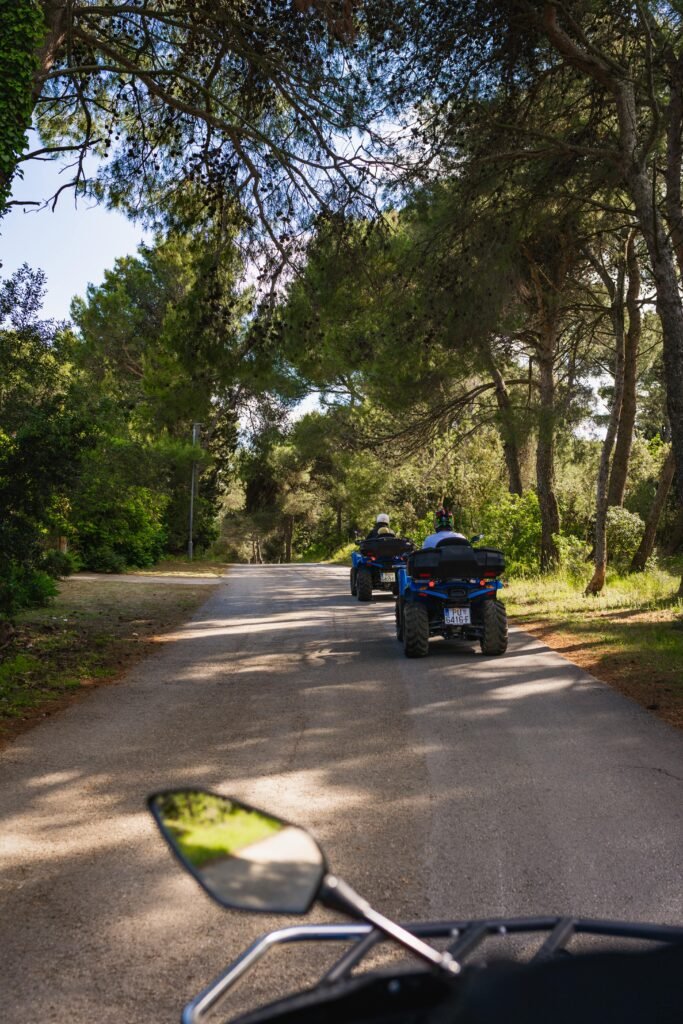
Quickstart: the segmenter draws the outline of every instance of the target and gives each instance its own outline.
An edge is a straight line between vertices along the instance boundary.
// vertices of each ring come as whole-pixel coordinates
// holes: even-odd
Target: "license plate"
[[[388,583],[393,584],[395,581],[395,574],[392,572],[381,572],[381,583]]]
[[[452,607],[446,607],[444,610],[444,616],[445,624],[450,625],[466,625],[471,623],[470,608]]]

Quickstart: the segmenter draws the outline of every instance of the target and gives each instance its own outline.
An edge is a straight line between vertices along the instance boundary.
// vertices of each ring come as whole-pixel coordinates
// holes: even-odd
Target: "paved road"
[[[407,661],[393,637],[391,602],[381,595],[367,607],[350,600],[346,571],[322,566],[235,567],[193,620],[118,686],[107,687],[20,738],[0,756],[0,851],[4,860],[0,886],[3,1020],[110,1024],[177,1022],[180,1005],[271,923],[268,918],[227,913],[213,906],[174,865],[141,806],[148,790],[186,782],[218,788],[313,828],[322,841],[333,866],[382,910],[407,918],[567,911],[673,922],[683,921],[683,737],[527,636],[515,633],[507,657],[496,660],[437,640],[425,661]],[[279,954],[271,971],[252,980],[249,994],[264,1000],[284,977],[296,982],[305,972],[301,955]]]

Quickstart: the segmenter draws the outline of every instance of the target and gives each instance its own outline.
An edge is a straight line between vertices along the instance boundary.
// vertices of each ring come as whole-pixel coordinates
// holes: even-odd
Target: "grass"
[[[607,586],[599,597],[584,597],[585,581],[558,575],[513,580],[505,591],[505,599],[511,620],[569,659],[676,726],[683,728],[683,600],[677,596],[681,573],[674,567],[669,571],[662,569],[621,577],[613,573],[608,576]]]
[[[214,559],[196,558],[191,561],[186,558],[175,557],[161,560],[153,568],[129,570],[129,574],[148,576],[191,577],[220,577],[226,574],[227,564]]]
[[[282,827],[280,823],[263,815],[247,811],[236,811],[227,822],[213,824],[200,824],[186,828],[168,823],[181,853],[191,864],[197,867],[231,855],[280,831]]]
[[[349,542],[349,543],[337,549],[326,562],[329,564],[340,565],[351,565],[351,552],[357,548],[357,544],[354,542]]]
[[[93,580],[72,578],[59,582],[59,596],[49,607],[22,613],[16,620],[13,630],[5,634],[0,649],[0,740],[10,738],[35,721],[44,718],[85,688],[117,677],[135,660],[150,652],[160,635],[187,620],[214,589],[203,584],[142,584],[103,576]]]

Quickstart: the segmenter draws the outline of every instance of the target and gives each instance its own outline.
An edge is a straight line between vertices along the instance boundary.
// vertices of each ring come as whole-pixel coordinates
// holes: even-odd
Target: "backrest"
[[[481,575],[481,571],[473,549],[466,541],[453,545],[444,545],[439,547],[422,549],[412,554],[408,560],[407,569],[410,576],[420,578],[447,579],[475,578]]]
[[[441,561],[441,551],[434,548],[427,548],[418,550],[410,555],[407,562],[407,571],[409,575],[414,577],[423,575],[432,578],[436,573]]]
[[[377,558],[394,558],[402,555],[411,550],[411,544],[402,538],[382,536],[363,540],[358,547],[362,555],[373,555]]]
[[[474,552],[482,575],[491,578],[499,575],[505,571],[505,561],[503,552],[497,549],[485,548],[476,548]]]

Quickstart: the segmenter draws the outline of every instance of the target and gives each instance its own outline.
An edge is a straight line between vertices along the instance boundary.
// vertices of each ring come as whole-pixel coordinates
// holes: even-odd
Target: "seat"
[[[412,549],[409,542],[401,538],[393,537],[374,537],[360,542],[359,549],[362,555],[372,555],[379,559],[389,559],[401,556]]]
[[[466,540],[455,545],[444,545],[440,547],[422,549],[414,553],[409,557],[407,566],[408,572],[412,577],[440,579],[466,579],[478,577],[481,573],[474,551]]]

